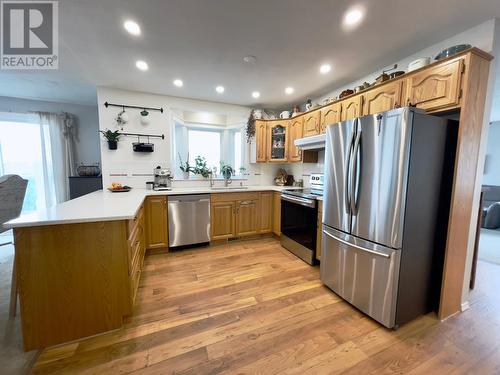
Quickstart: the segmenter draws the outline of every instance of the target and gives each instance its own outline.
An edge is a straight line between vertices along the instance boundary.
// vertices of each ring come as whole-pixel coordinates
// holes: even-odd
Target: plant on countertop
[[[246,137],[247,143],[251,143],[252,140],[255,136],[256,130],[255,125],[255,121],[254,110],[251,110],[247,123],[246,128]]]
[[[245,172],[246,172],[246,168],[242,166],[239,168],[239,171],[241,176],[244,176]]]
[[[224,163],[222,160],[220,163],[220,170],[223,177],[228,180],[232,177],[231,176],[235,174],[235,172],[232,166],[229,165]]]
[[[101,132],[108,143],[108,148],[111,150],[116,150],[117,148],[117,144],[121,135],[118,130],[114,131],[112,131],[108,129],[104,130],[106,131],[99,131]]]
[[[195,166],[193,172],[193,173],[198,174],[205,178],[208,178],[211,173],[211,169],[207,167],[207,163],[205,158],[199,155],[195,158]]]
[[[181,156],[179,152],[178,156],[179,155],[180,166],[179,167],[183,173],[184,172],[188,177],[190,172],[191,172],[195,173],[195,169],[189,164],[189,154],[188,152],[186,160],[184,163]]]

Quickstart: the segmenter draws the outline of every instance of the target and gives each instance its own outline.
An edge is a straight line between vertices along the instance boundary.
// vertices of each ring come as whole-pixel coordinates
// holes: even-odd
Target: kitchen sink
[[[248,187],[246,186],[233,186],[231,187],[211,187],[211,190],[241,190],[248,189]]]

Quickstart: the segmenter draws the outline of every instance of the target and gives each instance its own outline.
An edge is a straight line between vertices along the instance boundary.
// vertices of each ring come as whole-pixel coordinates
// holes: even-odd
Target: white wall
[[[108,150],[105,140],[100,140],[104,187],[115,181],[134,187],[145,188],[145,181],[150,181],[153,169],[158,165],[172,169],[175,175],[179,175],[180,171],[176,170],[174,163],[175,157],[173,153],[173,116],[183,111],[190,112],[206,113],[226,116],[227,119],[236,118],[246,118],[251,110],[245,107],[227,104],[203,101],[167,96],[101,87],[97,88],[99,108],[99,126],[101,130],[108,129],[117,130],[114,119],[121,109],[112,107],[105,108],[103,102],[107,102],[152,107],[163,107],[164,113],[150,111],[150,124],[146,126],[140,124],[139,110],[127,110],[131,122],[124,127],[124,132],[134,133],[165,134],[165,140],[157,139],[150,139],[155,145],[155,151],[149,154],[132,152],[132,144],[138,138],[126,137],[121,140],[116,151]],[[260,183],[260,168],[248,168],[250,174],[249,183],[256,184]],[[185,186],[192,183],[176,182],[177,186]],[[207,184],[207,181],[199,181],[195,184]]]
[[[500,121],[490,123],[487,144],[486,157],[483,180],[483,185],[493,185],[500,186]]]
[[[91,164],[100,162],[100,153],[98,129],[99,129],[99,120],[96,106],[80,105],[76,104],[60,103],[36,100],[32,100],[9,97],[0,97],[0,112],[13,112],[24,113],[32,111],[59,112],[66,112],[74,114],[78,119],[78,138],[75,145],[75,155],[77,163]]]
[[[398,70],[402,70],[407,71],[410,62],[422,57],[431,57],[432,60],[439,52],[448,47],[459,44],[470,44],[487,52],[492,52],[493,46],[495,20],[492,19],[445,40],[428,47],[409,56],[398,61],[393,62],[398,64]],[[331,91],[327,94],[313,100],[314,103],[322,104],[323,99],[330,97],[338,96],[344,89],[352,89],[366,81],[372,83],[381,73],[383,69],[387,69],[387,66],[374,67],[374,72],[371,74]]]

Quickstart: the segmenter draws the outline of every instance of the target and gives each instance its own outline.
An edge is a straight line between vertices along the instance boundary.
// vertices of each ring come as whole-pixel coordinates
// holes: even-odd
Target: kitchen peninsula
[[[154,191],[143,189],[134,189],[126,193],[113,193],[106,191],[98,191],[50,208],[46,211],[22,216],[5,224],[14,230],[16,246],[16,264],[21,310],[21,317],[25,350],[42,348],[112,330],[122,326],[124,318],[131,314],[140,276],[146,249],[161,248],[168,251],[167,200],[169,195],[188,195],[208,193],[215,197],[220,195],[235,196],[235,200],[252,198],[259,204],[252,222],[256,223],[255,234],[271,233],[276,228],[270,225],[273,220],[273,193],[279,194],[283,187],[273,186],[245,186],[240,189],[236,188],[224,189],[196,188],[174,189],[170,191]],[[212,207],[212,234],[225,221]],[[263,205],[260,210],[261,196]]]

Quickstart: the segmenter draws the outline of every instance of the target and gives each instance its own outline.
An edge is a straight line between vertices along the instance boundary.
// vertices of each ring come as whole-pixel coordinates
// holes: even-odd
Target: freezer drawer
[[[362,311],[388,328],[394,327],[396,315],[396,304],[401,250],[391,249],[356,238],[323,225],[322,259],[321,264],[321,281],[341,297]]]

